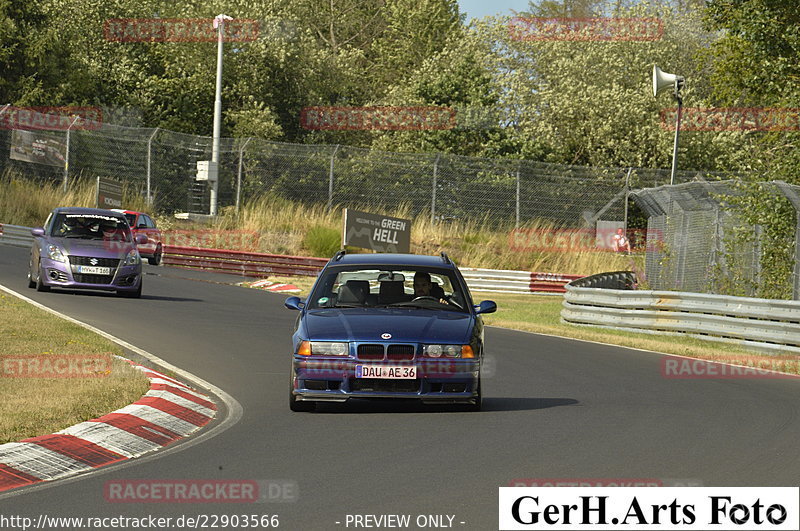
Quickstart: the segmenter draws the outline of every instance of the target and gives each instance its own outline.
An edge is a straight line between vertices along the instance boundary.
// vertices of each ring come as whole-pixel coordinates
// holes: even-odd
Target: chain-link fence
[[[779,298],[800,300],[800,187],[781,182],[745,183],[738,181],[696,182],[631,191],[637,203],[648,215],[648,241],[646,257],[647,283],[651,289]],[[740,200],[756,189],[777,199],[776,205],[789,201],[796,219],[791,221],[795,231],[768,230],[762,225],[748,223],[743,213],[746,203]]]
[[[531,219],[546,219],[565,226],[595,226],[596,220],[624,220],[627,190],[669,182],[669,171],[647,169],[580,167],[519,160],[476,158],[444,154],[395,153],[338,145],[307,145],[272,142],[254,138],[222,138],[220,145],[218,208],[236,207],[267,192],[301,202],[396,210],[399,204],[408,205],[411,215],[430,215],[433,220],[484,220],[493,224],[520,225]],[[63,183],[66,189],[76,178],[101,176],[117,178],[149,200],[157,212],[170,214],[176,212],[210,213],[209,183],[196,180],[197,162],[211,159],[212,138],[159,129],[130,127],[98,123],[96,128],[50,131],[0,130],[0,174],[8,169],[36,180]],[[679,183],[697,178],[698,172],[678,172]]]

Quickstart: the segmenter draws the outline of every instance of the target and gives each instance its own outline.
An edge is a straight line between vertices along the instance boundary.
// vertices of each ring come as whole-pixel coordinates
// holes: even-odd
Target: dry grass
[[[0,443],[13,441],[54,432],[74,424],[104,415],[138,400],[150,387],[145,375],[112,355],[123,353],[118,346],[84,328],[51,315],[10,295],[0,293],[0,382]],[[41,360],[58,360],[65,356],[81,356],[106,360],[105,367],[110,366],[110,374],[102,371],[91,377],[40,378],[14,377],[19,356],[42,356]]]
[[[594,273],[620,270],[641,269],[644,257],[589,250],[565,252],[561,251],[513,250],[511,243],[511,229],[495,227],[486,220],[458,221],[445,223],[431,222],[429,215],[412,216],[408,205],[402,204],[392,210],[355,206],[355,208],[412,220],[411,252],[415,254],[436,254],[445,251],[462,267],[474,267],[524,270],[588,275]],[[322,205],[303,205],[272,196],[263,196],[258,199],[244,204],[238,217],[232,208],[224,209],[212,228],[222,231],[251,231],[260,235],[259,248],[260,252],[306,256],[314,255],[304,246],[305,236],[312,227],[321,226],[331,229],[340,238],[342,223],[342,208],[329,211]],[[534,220],[521,227],[539,233],[557,230],[558,226],[546,221]],[[351,249],[355,252],[366,252],[356,249]]]
[[[88,207],[95,207],[96,193],[96,181],[92,179],[77,179],[71,182],[68,192],[64,192],[59,183],[46,184],[38,183],[17,176],[10,172],[6,172],[0,179],[0,223],[27,226],[41,226],[52,209],[61,206]],[[128,209],[148,212],[144,199],[126,190],[124,192],[124,203]]]

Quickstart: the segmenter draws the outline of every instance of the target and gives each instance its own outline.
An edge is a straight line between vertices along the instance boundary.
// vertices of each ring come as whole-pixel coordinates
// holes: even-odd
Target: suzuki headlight
[[[138,265],[141,261],[140,255],[136,249],[134,249],[129,252],[124,261],[124,265],[128,266],[133,265]]]
[[[313,355],[332,356],[344,356],[348,355],[348,343],[338,342],[311,342],[311,351]]]
[[[63,252],[58,246],[54,245],[49,245],[47,249],[47,256],[52,260],[59,262],[66,263],[67,259]]]

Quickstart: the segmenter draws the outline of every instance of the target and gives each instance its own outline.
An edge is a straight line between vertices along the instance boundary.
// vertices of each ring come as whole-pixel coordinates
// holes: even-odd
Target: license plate
[[[107,267],[89,266],[77,266],[77,272],[83,274],[106,275],[111,275],[111,268]]]
[[[393,379],[416,379],[416,366],[399,366],[377,365],[356,365],[356,378]]]

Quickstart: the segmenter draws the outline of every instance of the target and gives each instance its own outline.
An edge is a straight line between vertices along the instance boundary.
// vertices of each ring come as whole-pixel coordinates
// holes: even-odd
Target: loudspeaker
[[[683,85],[684,79],[683,77],[673,74],[663,72],[657,65],[654,65],[653,70],[653,93],[655,98],[662,90],[669,88],[679,88]]]

